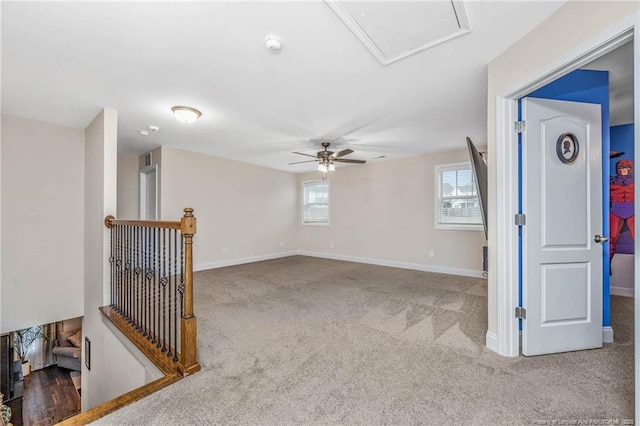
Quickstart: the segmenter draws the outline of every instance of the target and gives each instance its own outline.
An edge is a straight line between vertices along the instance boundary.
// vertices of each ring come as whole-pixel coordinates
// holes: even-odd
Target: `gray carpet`
[[[199,358],[204,370],[94,423],[105,425],[168,425],[251,424],[255,425],[338,424],[529,425],[542,420],[633,419],[633,299],[612,297],[613,324],[616,342],[601,349],[536,357],[503,358],[484,348],[487,316],[486,280],[296,256],[287,258],[195,273],[195,310],[199,323]]]

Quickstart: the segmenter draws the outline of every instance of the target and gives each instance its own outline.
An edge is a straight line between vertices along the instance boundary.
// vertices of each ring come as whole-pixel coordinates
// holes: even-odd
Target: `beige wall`
[[[138,155],[118,154],[117,159],[118,163],[117,168],[117,218],[122,219],[139,219],[138,210],[139,179]]]
[[[469,161],[467,149],[357,166],[341,167],[329,176],[330,226],[314,226],[302,225],[300,215],[297,220],[298,232],[298,249],[304,253],[322,255],[340,259],[371,262],[441,272],[477,276],[481,276],[482,266],[482,247],[485,243],[483,231],[440,230],[435,228],[435,207],[436,187],[435,166]],[[320,178],[322,173],[311,173],[298,176],[298,192],[300,195],[302,182]],[[429,251],[434,251],[435,258],[428,257]],[[300,213],[302,201],[299,197],[298,209]]]
[[[80,130],[2,114],[2,249],[2,308],[1,331],[5,332],[82,315],[83,309],[82,301],[84,273],[83,233],[84,197],[84,133]]]
[[[296,178],[294,174],[162,146],[160,185],[162,191],[161,208],[161,220],[179,220],[185,207],[192,207],[198,220],[197,233],[194,239],[194,265],[196,270],[278,256],[296,249]]]
[[[116,214],[117,164],[117,112],[110,109],[104,109],[85,130],[85,193],[83,198],[85,202],[84,219],[85,273],[83,336],[91,340],[91,348],[90,371],[85,364],[87,354],[83,351],[82,377],[82,410],[84,411],[143,385],[154,378],[160,377],[160,372],[149,364],[151,363],[108,321],[104,319],[98,308],[109,303],[109,232],[104,225],[104,216]]]
[[[504,166],[497,164],[496,136],[496,97],[505,95],[530,81],[553,63],[575,51],[583,44],[630,15],[638,11],[639,2],[620,2],[608,1],[594,2],[572,1],[564,6],[488,65],[488,141],[489,163],[497,166],[489,168],[489,222],[489,333],[496,334],[498,317],[497,306],[497,284],[495,272],[500,260],[490,254],[497,252],[497,206],[496,195],[498,168]]]
[[[3,129],[2,121],[0,115],[0,332],[4,332],[4,328],[2,326],[3,311],[2,306],[2,301],[4,300],[2,296],[2,259],[3,255],[2,246],[2,205],[3,207],[2,198],[2,175],[1,171],[2,157],[2,140],[4,139],[2,136],[2,127]]]

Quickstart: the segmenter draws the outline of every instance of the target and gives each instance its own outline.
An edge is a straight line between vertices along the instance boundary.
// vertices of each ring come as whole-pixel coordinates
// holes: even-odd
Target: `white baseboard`
[[[632,288],[620,287],[615,287],[611,286],[610,289],[610,294],[613,295],[629,297],[634,297],[634,289]]]
[[[614,332],[611,326],[603,326],[602,334],[603,338],[603,343],[613,343],[614,341]]]
[[[255,256],[217,261],[194,265],[194,271],[199,271],[243,264],[275,259],[297,255],[298,251],[289,251],[285,252],[281,252]]]
[[[441,266],[420,264],[414,263],[394,261],[381,259],[366,258],[354,256],[322,252],[314,252],[303,250],[298,250],[297,254],[306,256],[353,262],[398,268],[454,275],[487,279],[483,275],[482,271],[476,270],[457,268],[453,268]]]
[[[481,270],[476,270],[429,265],[369,258],[354,256],[321,252],[315,252],[303,250],[297,250],[240,258],[223,260],[198,264],[194,266],[194,271],[199,271],[243,264],[280,258],[298,255],[361,263],[421,271],[439,273],[477,278],[485,278]]]
[[[486,336],[486,348],[496,353],[498,353],[498,339],[496,334],[487,331]]]

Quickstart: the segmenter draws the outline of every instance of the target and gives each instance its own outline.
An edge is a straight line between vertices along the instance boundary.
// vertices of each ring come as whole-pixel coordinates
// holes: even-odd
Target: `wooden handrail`
[[[82,426],[90,423],[106,415],[143,398],[155,392],[176,382],[182,378],[178,375],[168,375],[142,386],[116,398],[108,401],[86,411],[62,421],[57,425],[70,426]]]
[[[149,228],[174,229],[180,230],[182,226],[182,221],[159,221],[137,220],[125,220],[117,219],[110,215],[105,218],[105,226],[108,228],[112,228],[116,225],[135,226],[141,226]],[[194,209],[190,209],[192,214],[193,210]],[[185,210],[185,211],[190,208],[186,208]]]

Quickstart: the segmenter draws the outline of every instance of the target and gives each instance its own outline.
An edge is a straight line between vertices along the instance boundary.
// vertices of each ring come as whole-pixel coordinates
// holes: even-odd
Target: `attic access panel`
[[[328,5],[379,61],[383,65],[387,65],[467,33],[471,31],[462,1],[443,0],[433,1],[354,1],[325,0]]]

